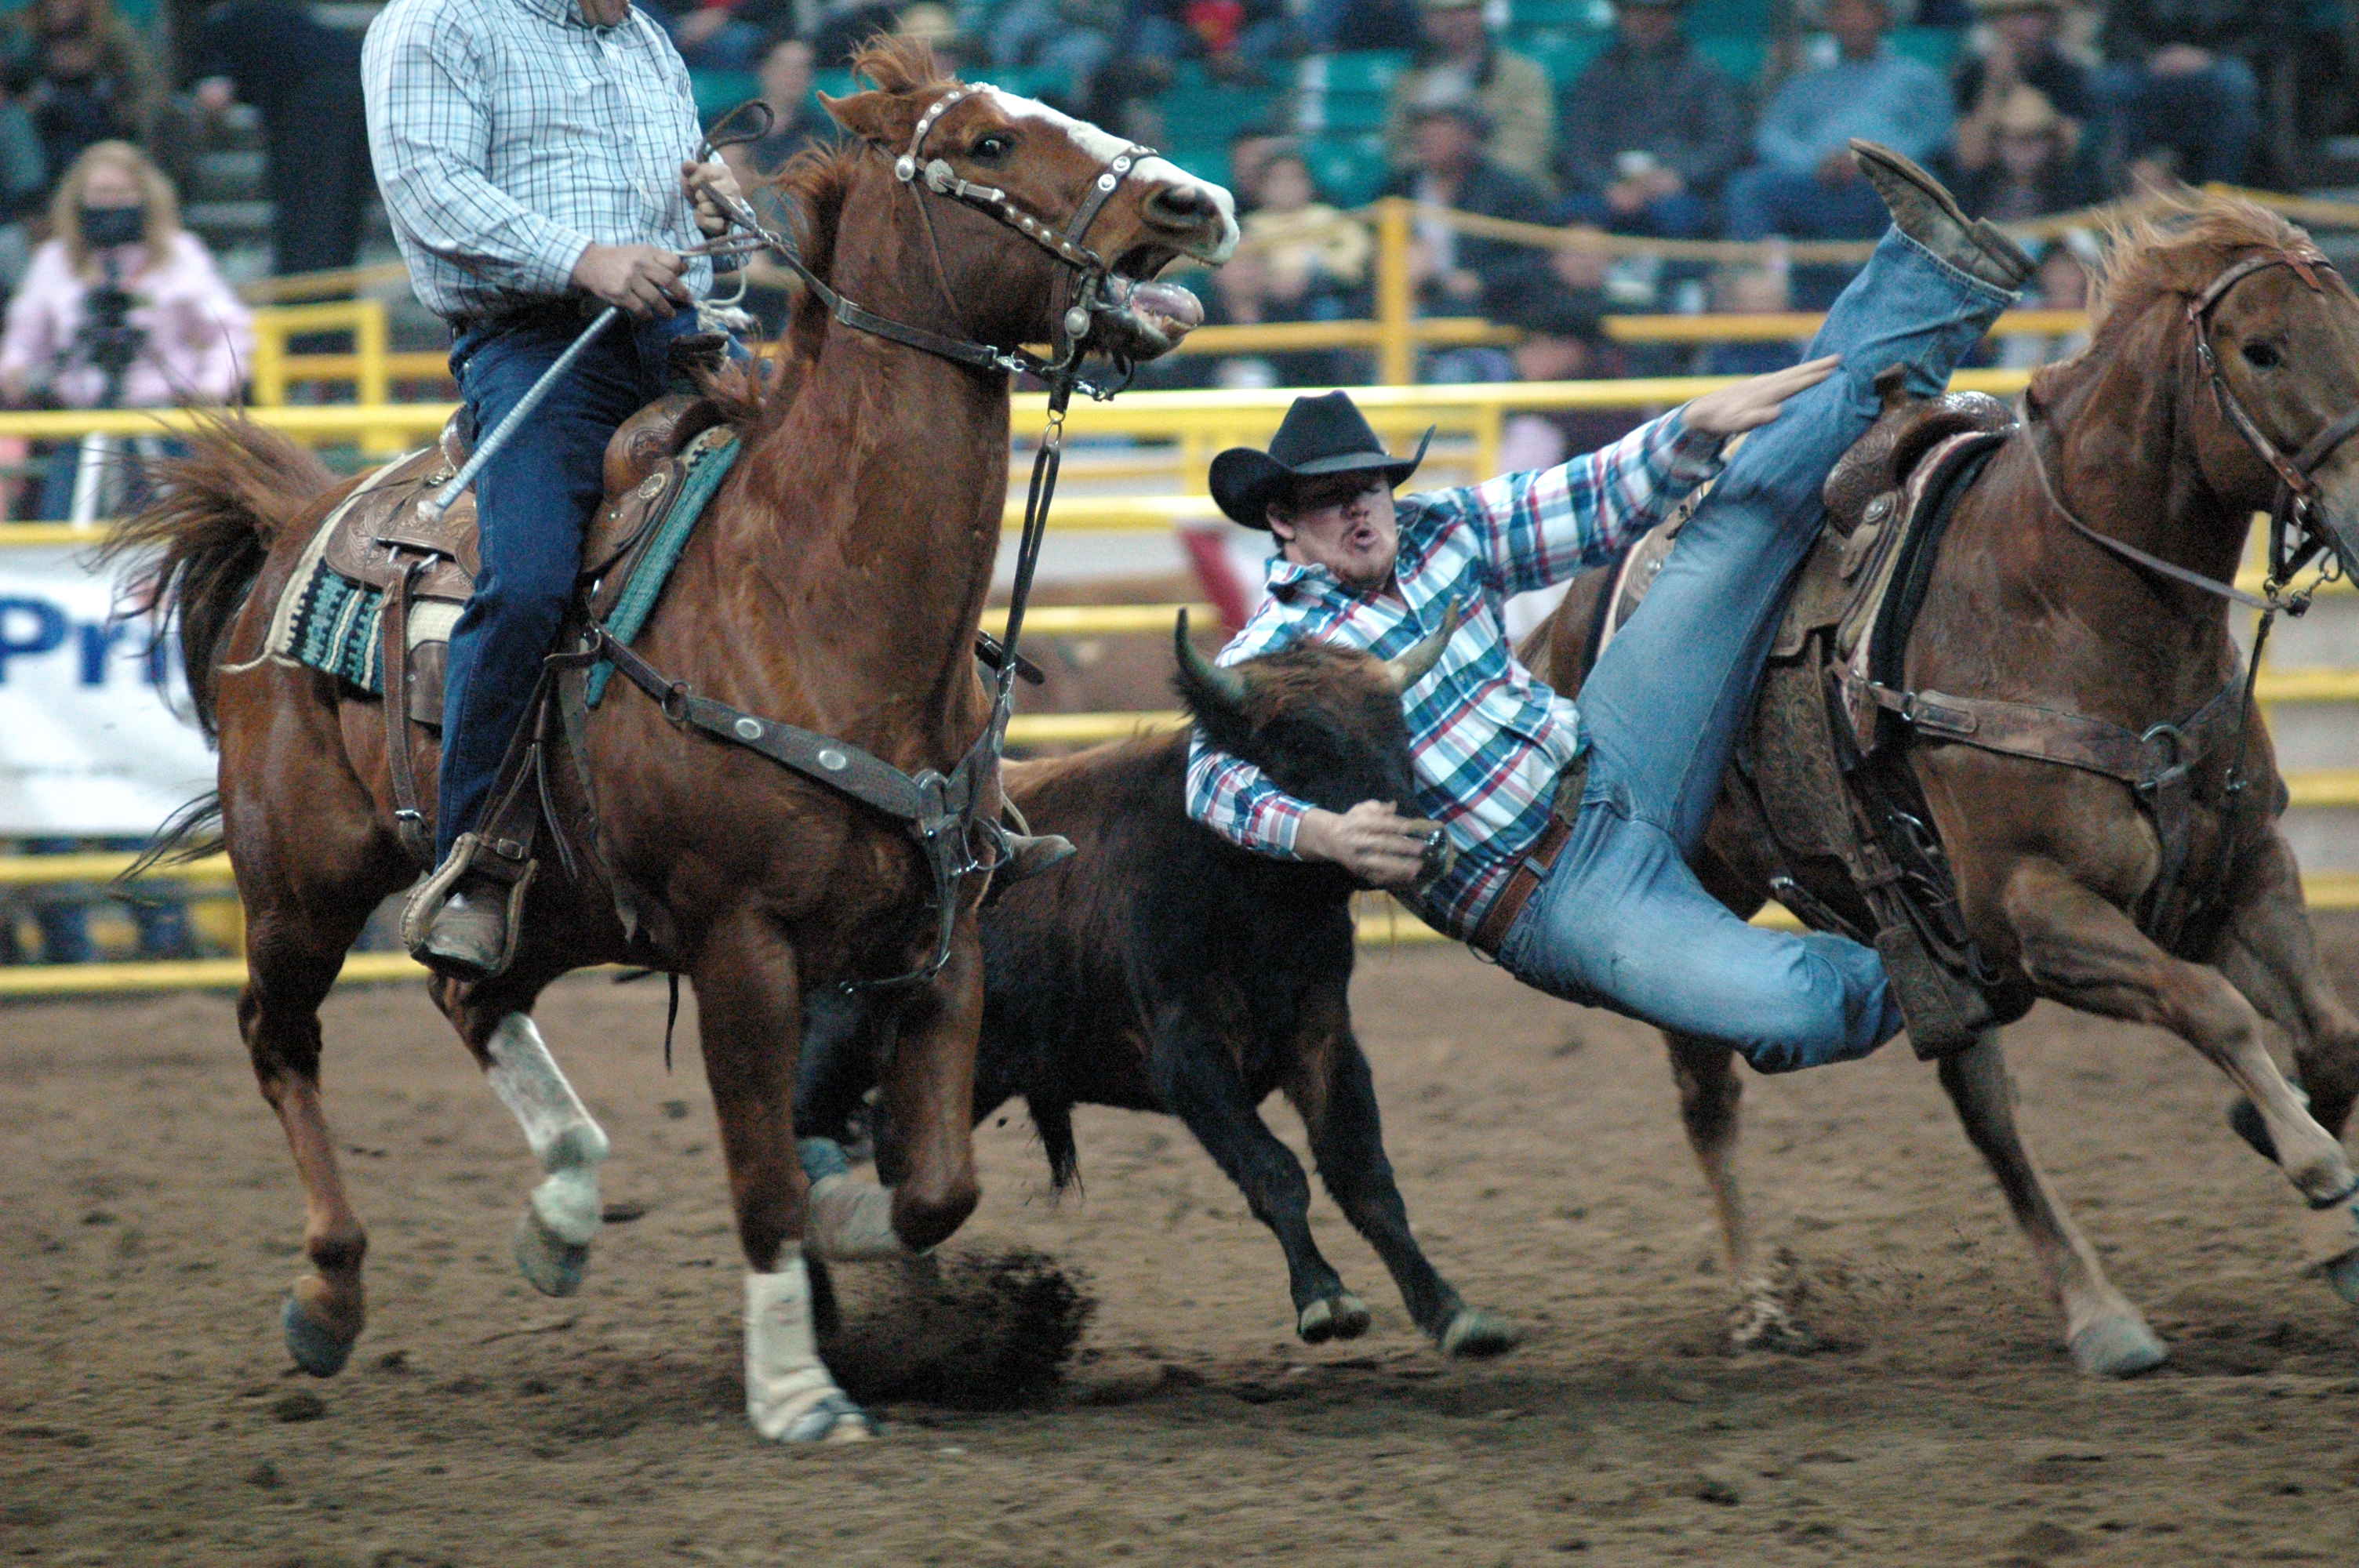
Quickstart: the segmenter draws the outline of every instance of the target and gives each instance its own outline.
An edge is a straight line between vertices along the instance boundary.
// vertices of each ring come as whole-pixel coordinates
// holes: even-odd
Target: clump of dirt
[[[828,1364],[847,1393],[865,1403],[915,1402],[966,1410],[1005,1410],[1044,1402],[1057,1390],[1065,1367],[1098,1305],[1082,1278],[1038,1250],[1017,1249],[919,1260],[905,1265],[840,1267],[833,1277],[841,1296],[840,1320],[821,1344]]]

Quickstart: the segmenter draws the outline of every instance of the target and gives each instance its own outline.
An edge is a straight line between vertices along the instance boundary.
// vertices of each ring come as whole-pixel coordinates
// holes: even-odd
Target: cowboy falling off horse
[[[251,931],[241,1026],[308,1193],[307,1261],[283,1314],[289,1354],[321,1376],[340,1368],[363,1328],[365,1234],[345,1195],[319,1090],[319,1002],[375,903],[413,885],[408,926],[444,1008],[547,1173],[516,1227],[518,1265],[550,1294],[576,1290],[600,1221],[596,1175],[607,1145],[530,1021],[538,990],[570,968],[621,960],[690,978],[745,1256],[748,1418],[777,1441],[842,1441],[871,1431],[817,1356],[807,1242],[825,1252],[788,1114],[804,997],[853,984],[890,1015],[878,1110],[894,1135],[879,1166],[891,1242],[919,1250],[951,1234],[977,1202],[970,1130],[982,983],[974,910],[993,875],[1049,867],[1064,849],[1002,824],[997,768],[1030,563],[1055,480],[1053,431],[1036,473],[1009,637],[989,687],[974,666],[1007,478],[1009,371],[1043,374],[1060,410],[1089,351],[1130,362],[1168,351],[1201,311],[1158,273],[1182,257],[1218,265],[1237,239],[1228,193],[1032,100],[940,78],[916,49],[881,43],[859,61],[875,89],[828,103],[849,137],[788,171],[799,232],[762,231],[727,175],[701,160],[686,74],[663,35],[621,0],[398,0],[370,29],[368,114],[388,208],[421,297],[448,315],[472,433],[346,485],[279,438],[237,424],[203,438],[122,546],[150,549],[157,601],[179,611],[200,716],[222,741],[220,807]],[[1267,450],[1222,453],[1211,481],[1223,512],[1274,536],[1270,600],[1222,657],[1234,663],[1308,638],[1390,659],[1443,632],[1441,652],[1403,695],[1418,806],[1312,806],[1199,738],[1187,776],[1187,809],[1215,834],[1263,856],[1326,861],[1385,888],[1540,989],[1724,1044],[1767,1071],[1823,1065],[1872,1052],[1930,1005],[1973,1033],[2005,1013],[1967,979],[1888,974],[1882,943],[1751,928],[1691,869],[1836,460],[1878,420],[1892,385],[1930,397],[2028,276],[2029,260],[1904,158],[1855,146],[1895,224],[1829,317],[1808,364],[1711,394],[1563,468],[1394,502],[1418,461],[1387,454],[1343,393],[1298,401]],[[1536,680],[1505,642],[1504,599],[1602,564],[1710,483],[1647,594],[1571,701]],[[725,340],[687,346],[712,264],[766,245],[807,282],[776,374],[748,369]],[[2235,1058],[2299,1187],[2350,1227],[2351,1167],[2262,1059]],[[2337,442],[2301,456],[2332,509],[2349,510]],[[2346,1014],[2317,1004],[2335,1061],[2359,1051]]]

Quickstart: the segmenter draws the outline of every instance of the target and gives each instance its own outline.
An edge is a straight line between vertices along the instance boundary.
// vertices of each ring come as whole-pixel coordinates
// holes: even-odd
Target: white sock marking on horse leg
[[[747,1273],[745,1319],[746,1400],[749,1421],[764,1438],[780,1442],[799,1419],[839,1390],[818,1355],[811,1321],[810,1283],[803,1257],[790,1246],[778,1271]]]
[[[529,1204],[541,1224],[555,1237],[573,1246],[585,1246],[596,1236],[601,1221],[597,1170],[608,1153],[609,1142],[552,1058],[531,1019],[521,1013],[510,1013],[497,1024],[484,1048],[491,1064],[484,1074],[495,1096],[516,1116],[530,1149],[549,1177],[533,1192]]]

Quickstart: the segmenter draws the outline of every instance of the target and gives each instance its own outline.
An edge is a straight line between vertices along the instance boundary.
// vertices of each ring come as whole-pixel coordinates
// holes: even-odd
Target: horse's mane
[[[750,362],[724,369],[707,384],[706,392],[723,409],[725,420],[749,438],[784,420],[817,354],[829,319],[823,308],[806,292],[798,297],[786,337]],[[792,211],[795,233],[805,263],[821,277],[830,276],[842,209],[854,172],[868,149],[862,141],[851,139],[834,144],[808,146],[764,182]],[[942,71],[927,42],[904,37],[879,35],[871,38],[853,57],[852,69],[886,94],[916,94],[955,84],[958,79]]]

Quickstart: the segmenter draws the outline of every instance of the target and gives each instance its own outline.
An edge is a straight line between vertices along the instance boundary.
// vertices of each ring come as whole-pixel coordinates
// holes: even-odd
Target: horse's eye
[[[2244,358],[2253,367],[2265,370],[2278,367],[2283,362],[2283,353],[2277,346],[2270,342],[2256,341],[2244,344],[2241,351]]]
[[[1013,138],[1006,134],[995,132],[984,135],[976,142],[971,149],[970,156],[980,161],[995,162],[1005,158],[1013,149]]]

